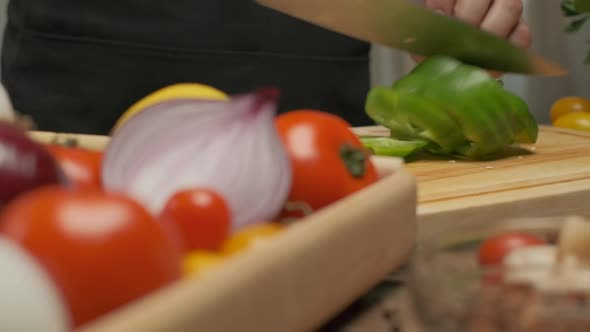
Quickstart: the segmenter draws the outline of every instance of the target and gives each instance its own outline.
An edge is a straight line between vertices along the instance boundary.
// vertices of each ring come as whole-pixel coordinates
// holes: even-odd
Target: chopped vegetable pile
[[[364,139],[364,144],[378,154],[404,156],[421,150],[440,155],[472,159],[488,158],[501,154],[505,148],[513,144],[530,144],[536,142],[538,133],[537,122],[529,111],[526,103],[519,97],[505,90],[502,84],[495,79],[486,71],[460,62],[448,57],[436,56],[427,59],[418,65],[406,76],[397,81],[390,87],[375,87],[368,94],[366,104],[366,112],[376,122],[390,130],[392,136],[387,139]]]

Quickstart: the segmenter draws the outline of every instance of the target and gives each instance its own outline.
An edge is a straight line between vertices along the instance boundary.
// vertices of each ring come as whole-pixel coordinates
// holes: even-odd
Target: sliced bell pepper
[[[423,148],[429,143],[423,140],[411,141],[398,140],[387,137],[360,137],[361,141],[365,147],[375,154],[385,156],[406,157]]]
[[[366,112],[374,121],[390,129],[392,139],[411,141],[425,141],[424,149],[433,153],[473,159],[488,157],[499,153],[511,144],[536,143],[538,131],[537,122],[529,111],[526,103],[517,96],[506,91],[501,84],[486,71],[480,68],[464,64],[452,58],[443,56],[435,56],[427,59],[418,65],[407,75],[396,82],[390,87],[374,87],[368,94],[366,104]]]

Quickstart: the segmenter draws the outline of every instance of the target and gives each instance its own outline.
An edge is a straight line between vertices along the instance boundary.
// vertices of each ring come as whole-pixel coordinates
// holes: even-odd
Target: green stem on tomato
[[[365,175],[366,171],[366,161],[368,156],[366,154],[363,150],[351,145],[347,143],[340,146],[340,156],[348,171],[354,178],[361,178]]]

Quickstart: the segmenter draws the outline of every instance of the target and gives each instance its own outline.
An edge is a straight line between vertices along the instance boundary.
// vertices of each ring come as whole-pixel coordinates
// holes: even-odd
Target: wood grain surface
[[[418,160],[407,163],[406,169],[416,176],[418,183],[418,210],[420,222],[420,237],[431,236],[450,227],[459,227],[466,224],[494,222],[508,218],[533,217],[574,214],[590,215],[590,133],[542,126],[540,130],[539,138],[536,144],[522,146],[508,157],[492,161],[466,161],[443,159]],[[387,135],[387,131],[380,127],[362,127],[354,129],[358,135]]]

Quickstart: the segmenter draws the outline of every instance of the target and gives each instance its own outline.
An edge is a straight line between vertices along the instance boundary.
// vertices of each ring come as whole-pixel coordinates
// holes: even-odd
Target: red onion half
[[[194,188],[210,188],[223,195],[231,209],[234,230],[253,223],[268,221],[279,213],[289,194],[292,174],[288,156],[274,125],[278,95],[277,89],[259,89],[252,93],[235,96],[226,101],[178,99],[155,104],[140,112],[115,131],[105,151],[103,163],[103,184],[106,190],[121,191],[142,203],[153,213],[158,215],[171,195],[180,190]]]
[[[57,162],[52,156],[43,146],[29,138],[25,132],[8,123],[0,121],[0,205],[4,205],[20,194],[44,185],[61,184],[66,182],[62,172]]]

